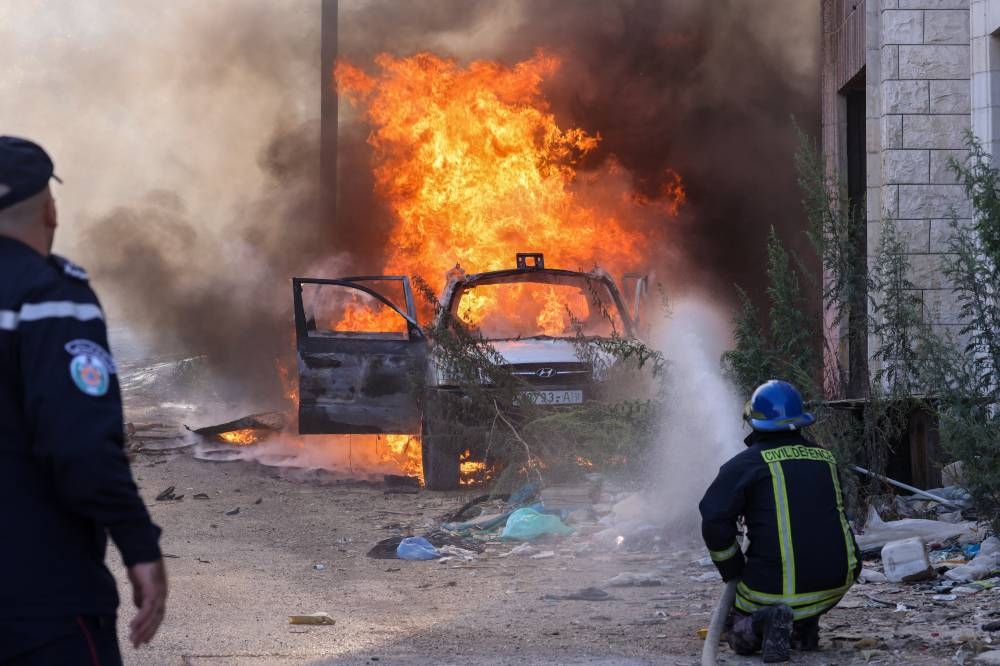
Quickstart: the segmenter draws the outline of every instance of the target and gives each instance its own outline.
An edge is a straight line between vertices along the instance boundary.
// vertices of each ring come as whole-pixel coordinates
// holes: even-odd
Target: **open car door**
[[[426,339],[418,324],[409,279],[402,276],[368,276],[331,279],[293,278],[293,291],[299,383],[299,433],[306,434],[420,433],[421,415],[418,397],[423,387],[427,358]]]
[[[648,274],[630,273],[623,274],[622,283],[622,295],[631,311],[629,313],[633,320],[637,332],[641,338],[646,338],[650,335],[649,306],[648,300],[649,278]]]

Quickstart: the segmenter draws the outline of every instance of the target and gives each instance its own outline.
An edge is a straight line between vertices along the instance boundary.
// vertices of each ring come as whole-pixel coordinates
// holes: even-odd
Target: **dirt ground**
[[[555,538],[542,546],[557,553],[552,559],[499,558],[513,546],[498,542],[471,563],[369,559],[365,553],[379,540],[398,533],[420,533],[440,524],[440,517],[464,503],[473,492],[442,493],[423,491],[416,495],[387,495],[381,485],[337,480],[322,472],[275,468],[247,462],[217,463],[200,461],[183,452],[170,454],[138,453],[133,468],[154,519],[162,528],[172,591],[166,621],[152,645],[139,650],[123,647],[126,664],[256,665],[267,664],[698,664],[702,647],[697,631],[707,625],[722,583],[694,580],[712,570],[695,562],[705,554],[693,543],[670,543],[662,554],[611,552],[579,536]],[[821,652],[793,654],[794,664],[922,663],[960,663],[988,645],[989,634],[979,629],[1000,598],[992,589],[948,603],[932,601],[929,585],[856,585],[840,606],[824,617]],[[665,586],[608,588],[606,580],[620,572],[655,572],[666,579]],[[603,601],[552,601],[542,597],[570,593],[587,586],[600,586],[615,598]],[[288,615],[326,611],[337,621],[333,626],[291,626]],[[761,663],[759,658],[739,658],[722,646],[720,664]],[[155,496],[171,485],[182,500],[155,501]],[[120,582],[124,574],[114,552],[108,557]],[[120,629],[123,635],[132,610],[124,603]]]

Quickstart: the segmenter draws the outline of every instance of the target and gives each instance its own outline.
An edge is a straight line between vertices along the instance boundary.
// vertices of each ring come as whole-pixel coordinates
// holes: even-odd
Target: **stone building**
[[[907,251],[912,281],[920,293],[925,315],[936,328],[957,331],[960,326],[957,304],[940,269],[940,255],[945,252],[951,215],[967,220],[972,212],[963,190],[948,167],[949,158],[965,156],[965,132],[971,129],[996,158],[1000,151],[1000,0],[822,0],[822,147],[829,173],[843,184],[855,213],[856,243],[864,244],[869,258],[878,245],[882,219],[895,219]],[[855,370],[845,394],[858,396],[860,372],[871,359],[872,341],[861,335],[852,335],[846,322],[827,331],[828,344],[845,368]]]

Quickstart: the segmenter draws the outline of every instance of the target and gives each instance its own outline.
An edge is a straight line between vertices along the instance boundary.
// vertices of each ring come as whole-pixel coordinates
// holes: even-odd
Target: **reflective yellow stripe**
[[[773,462],[768,464],[771,473],[773,490],[775,499],[778,533],[781,556],[782,580],[782,593],[786,598],[795,594],[795,566],[788,501],[784,476],[780,462]]]
[[[847,568],[845,584],[849,587],[853,582],[854,572],[857,562],[855,555],[854,542],[850,527],[847,521],[843,501],[836,465],[831,463],[830,468],[833,484],[835,490],[838,515],[841,523],[845,541]]]
[[[793,617],[794,620],[800,620],[815,616],[835,606],[842,597],[838,596],[818,603],[802,607],[792,607]],[[748,600],[738,594],[733,605],[738,609],[748,613],[752,613],[765,607],[773,604],[758,604]]]
[[[835,598],[839,598],[849,589],[850,585],[824,590],[806,593],[790,595],[781,595],[759,592],[748,587],[742,580],[738,585],[737,590],[739,595],[749,601],[767,605],[783,604],[791,606],[802,606]]]
[[[710,559],[715,562],[721,562],[729,559],[737,553],[739,548],[736,542],[728,548],[721,551],[715,551],[709,550]]]

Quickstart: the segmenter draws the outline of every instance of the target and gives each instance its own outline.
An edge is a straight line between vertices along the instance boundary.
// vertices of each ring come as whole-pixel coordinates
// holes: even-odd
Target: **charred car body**
[[[425,485],[436,490],[458,487],[460,451],[469,448],[436,424],[448,422],[444,407],[462,401],[463,382],[430,332],[460,327],[490,345],[509,374],[521,384],[521,400],[552,406],[581,404],[592,397],[596,367],[580,350],[580,341],[635,336],[639,305],[647,282],[643,276],[628,275],[634,298],[629,309],[613,279],[604,271],[581,272],[546,268],[542,254],[518,254],[516,268],[475,274],[452,270],[430,327],[420,326],[409,279],[402,276],[365,276],[330,279],[294,278],[293,287],[300,394],[299,429],[301,434],[421,434]]]

